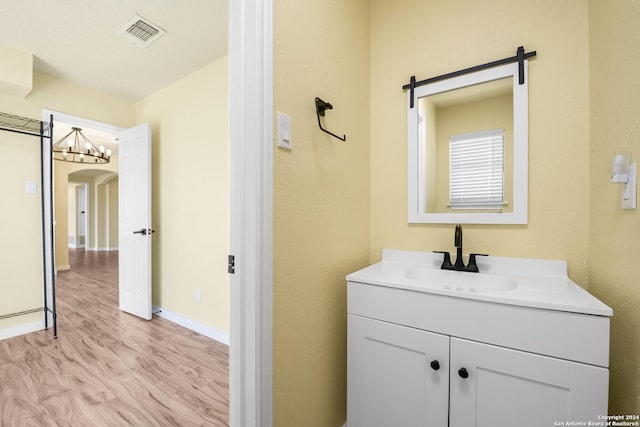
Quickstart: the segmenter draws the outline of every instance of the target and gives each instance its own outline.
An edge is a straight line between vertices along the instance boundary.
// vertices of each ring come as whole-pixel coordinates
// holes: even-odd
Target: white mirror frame
[[[413,92],[414,108],[410,108],[412,93],[408,91],[407,101],[408,181],[408,223],[473,224],[527,224],[528,212],[528,61],[524,60],[524,83],[519,85],[518,62],[511,63],[439,81],[415,88]],[[513,85],[513,133],[514,137],[513,160],[513,212],[462,213],[426,213],[426,163],[424,142],[418,139],[418,98],[508,77],[512,77]]]

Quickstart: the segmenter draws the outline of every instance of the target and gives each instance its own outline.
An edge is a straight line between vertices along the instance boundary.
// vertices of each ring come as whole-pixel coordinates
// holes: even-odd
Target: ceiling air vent
[[[164,35],[166,31],[142,17],[136,14],[130,21],[117,32],[119,36],[134,43],[136,45],[144,48],[148,46],[163,35]]]

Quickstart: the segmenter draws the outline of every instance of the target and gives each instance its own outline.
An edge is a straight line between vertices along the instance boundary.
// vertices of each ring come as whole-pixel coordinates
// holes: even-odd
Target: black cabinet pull
[[[440,369],[440,365],[438,361],[437,360],[433,360],[430,364],[431,368],[436,371]]]
[[[461,368],[458,371],[459,376],[464,379],[468,378],[469,374],[465,367]]]

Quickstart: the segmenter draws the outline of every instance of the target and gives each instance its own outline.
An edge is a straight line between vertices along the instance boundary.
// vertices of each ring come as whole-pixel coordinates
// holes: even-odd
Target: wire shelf
[[[0,129],[25,134],[50,138],[49,133],[49,123],[38,120],[2,112],[0,112]]]

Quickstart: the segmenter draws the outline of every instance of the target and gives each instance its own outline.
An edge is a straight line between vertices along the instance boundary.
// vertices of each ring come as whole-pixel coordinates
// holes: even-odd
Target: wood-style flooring
[[[0,425],[8,427],[33,426],[133,426],[140,427],[163,426],[229,426],[229,396],[228,347],[222,344],[158,317],[146,321],[118,310],[117,261],[118,253],[70,250],[72,270],[59,272],[57,278],[58,339],[54,340],[51,329],[0,341]]]

